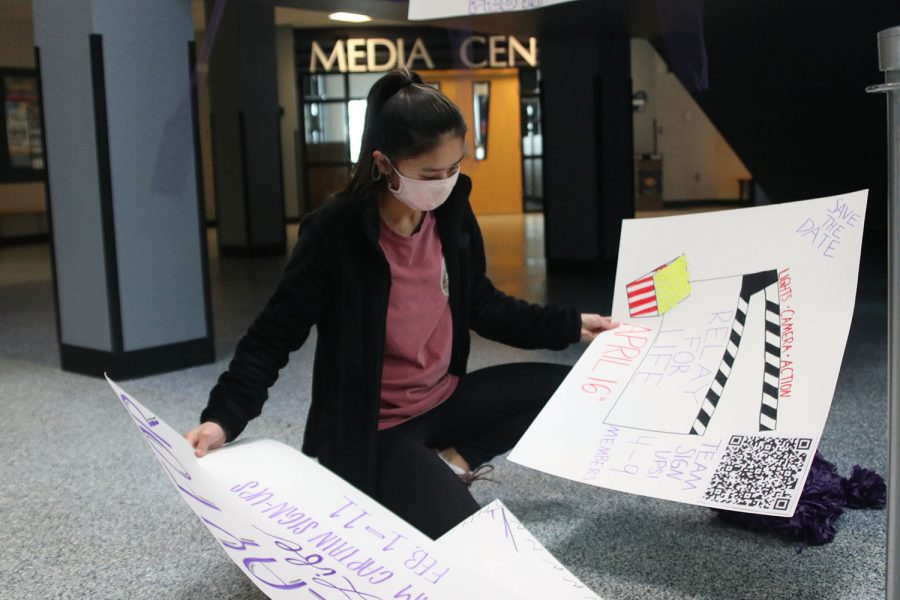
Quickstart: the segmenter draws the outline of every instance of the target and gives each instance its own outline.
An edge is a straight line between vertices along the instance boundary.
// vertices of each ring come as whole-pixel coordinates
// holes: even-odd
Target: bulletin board
[[[35,69],[4,68],[0,67],[0,97],[3,103],[3,126],[0,130],[0,183],[42,181],[45,176],[45,153],[43,140],[39,77]]]

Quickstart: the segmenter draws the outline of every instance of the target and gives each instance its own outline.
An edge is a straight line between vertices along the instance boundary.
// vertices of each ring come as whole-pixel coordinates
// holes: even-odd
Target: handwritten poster
[[[443,0],[439,3],[432,0],[409,0],[408,20],[421,20],[445,18],[483,14],[511,12],[536,9],[566,2],[570,2],[574,0]]]
[[[510,456],[510,460],[552,474],[593,485],[680,502],[779,516],[793,515],[829,411],[849,331],[855,300],[867,192],[771,206],[692,215],[627,221],[623,223],[612,315],[622,326],[596,337]]]
[[[539,559],[547,565],[537,580],[555,598],[596,598],[535,541],[505,507],[501,507],[512,530],[508,532],[476,515],[436,543],[348,483],[296,450],[273,440],[238,441],[198,459],[186,440],[146,407],[109,380],[110,385],[183,500],[187,503],[234,563],[270,598],[298,598],[356,600],[402,599],[407,600],[474,598],[519,598],[524,581],[533,580],[534,562]],[[505,543],[511,533],[528,552],[522,552]],[[511,575],[509,580],[495,577],[496,567]],[[482,555],[481,544],[492,550]]]

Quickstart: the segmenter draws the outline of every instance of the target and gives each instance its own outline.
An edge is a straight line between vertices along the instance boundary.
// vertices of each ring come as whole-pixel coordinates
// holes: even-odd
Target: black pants
[[[569,371],[569,367],[543,363],[515,363],[486,368],[461,377],[455,393],[442,404],[428,412],[378,434],[378,465],[376,499],[431,538],[435,539],[478,510],[479,506],[465,485],[434,451],[454,446],[472,469],[513,448]]]

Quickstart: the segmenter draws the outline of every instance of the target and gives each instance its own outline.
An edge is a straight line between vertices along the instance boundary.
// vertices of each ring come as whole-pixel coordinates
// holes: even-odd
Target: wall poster
[[[3,100],[3,110],[4,122],[0,136],[0,181],[30,181],[43,179],[45,164],[42,134],[38,76],[36,71],[25,69],[0,69],[0,94]]]

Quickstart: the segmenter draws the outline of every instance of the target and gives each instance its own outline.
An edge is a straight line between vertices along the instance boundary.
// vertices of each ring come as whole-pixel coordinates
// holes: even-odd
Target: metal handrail
[[[893,82],[889,83],[879,84],[868,86],[864,89],[868,93],[885,93],[897,90],[900,90],[900,82]]]

